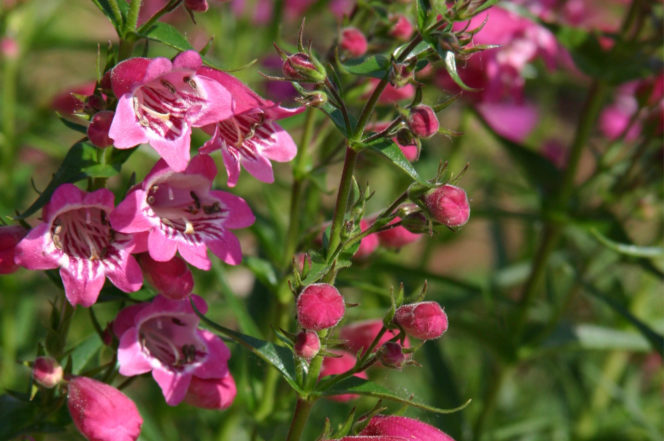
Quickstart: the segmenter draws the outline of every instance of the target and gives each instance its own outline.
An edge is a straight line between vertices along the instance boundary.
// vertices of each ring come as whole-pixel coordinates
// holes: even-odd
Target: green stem
[[[134,32],[136,29],[140,10],[142,2],[142,0],[131,0],[128,13],[127,15],[127,19],[124,30],[124,35],[125,37],[130,33]]]
[[[109,5],[111,9],[114,19],[118,24],[118,28],[115,28],[119,35],[121,33],[121,29],[123,25],[123,18],[120,9],[118,5],[117,0],[108,0]]]
[[[291,423],[286,441],[299,441],[306,425],[314,402],[302,398],[298,398],[292,421]]]
[[[352,179],[355,165],[357,160],[358,152],[351,147],[347,145],[345,159],[336,202],[332,223],[330,238],[328,245],[327,254],[328,258],[332,256],[341,242],[341,232],[351,190]]]
[[[481,412],[475,423],[473,430],[473,440],[476,441],[480,440],[487,420],[492,411],[495,406],[502,384],[507,374],[507,369],[504,365],[497,366],[497,372],[491,377],[493,378],[483,403]]]

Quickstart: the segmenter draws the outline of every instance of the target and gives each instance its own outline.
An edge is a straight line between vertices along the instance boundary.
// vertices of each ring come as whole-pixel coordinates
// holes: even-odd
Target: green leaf
[[[397,144],[390,139],[381,138],[364,145],[365,148],[380,154],[389,160],[415,181],[428,187],[432,187],[433,185],[422,178],[406,158]]]
[[[420,32],[424,31],[428,24],[428,15],[431,8],[430,0],[417,0],[416,5],[417,28]]]
[[[323,394],[327,396],[332,395],[345,394],[349,393],[370,396],[389,400],[432,412],[441,414],[445,414],[457,412],[463,409],[471,403],[471,398],[458,407],[451,409],[443,409],[427,405],[413,400],[409,398],[405,398],[386,388],[370,381],[353,376],[343,380],[324,391]]]
[[[288,349],[282,346],[278,346],[273,343],[255,338],[230,329],[222,326],[212,321],[203,315],[192,302],[192,306],[197,314],[206,325],[213,329],[230,338],[247,348],[258,357],[278,370],[286,381],[296,392],[301,393],[303,392],[296,380],[294,358],[293,353]]]
[[[458,86],[464,90],[468,91],[473,92],[479,91],[479,89],[473,88],[465,84],[461,78],[457,70],[455,53],[451,51],[446,51],[443,55],[439,49],[438,51],[443,59],[445,67],[448,73],[453,80]]]
[[[347,130],[344,118],[342,112],[337,108],[328,102],[323,104],[320,108],[332,121],[341,133],[346,137],[350,136],[349,130]],[[352,126],[350,129],[351,131],[357,122],[355,118],[351,115],[349,115],[349,119]]]
[[[113,10],[108,0],[92,0],[95,5],[100,9],[102,13],[108,17],[118,33],[122,30],[123,22],[118,22],[116,15],[113,12]],[[123,20],[126,15],[128,10],[128,2],[121,0],[117,2]]]
[[[570,344],[579,346],[585,349],[592,350],[606,350],[611,351],[615,350],[639,352],[647,352],[651,349],[648,342],[644,337],[637,333],[591,324],[580,324],[575,326],[566,325],[558,326],[551,336],[542,343],[541,349],[547,350]]]
[[[143,32],[141,36],[157,41],[180,51],[192,50],[193,48],[186,38],[176,28],[169,24],[161,22],[158,22]]]
[[[244,256],[243,263],[250,270],[263,285],[270,288],[276,288],[278,283],[276,271],[272,265],[266,260],[252,256]]]
[[[664,248],[653,246],[640,246],[616,242],[609,239],[601,233],[595,228],[591,228],[589,231],[597,240],[608,248],[621,254],[633,257],[654,258],[664,256]]]
[[[24,399],[20,399],[16,396],[6,394],[0,396],[0,440],[10,440],[23,434],[46,433],[54,433],[64,431],[64,422],[60,421],[63,412],[55,412],[56,421],[52,422],[44,421],[49,415],[53,415],[52,409],[46,409],[36,401],[28,401],[27,395]],[[66,412],[66,406],[60,408]]]
[[[349,60],[342,64],[343,69],[349,73],[360,76],[367,76],[381,79],[385,77],[389,70],[391,65],[389,58],[381,54],[352,59]]]
[[[75,345],[70,352],[72,360],[72,373],[76,374],[80,374],[90,360],[96,355],[103,345],[102,341],[97,333],[93,333],[81,342]]]
[[[427,51],[432,48],[432,45],[426,40],[419,43],[406,55],[401,59],[407,60],[413,57],[421,54]],[[400,46],[393,51],[393,55],[395,58],[400,57],[401,52],[409,45],[407,43]],[[424,60],[420,60],[420,62],[424,61],[425,63],[424,65],[428,64],[428,61]],[[420,70],[425,66],[423,66],[415,70]]]
[[[98,163],[98,159],[99,149],[88,142],[79,142],[73,145],[63,160],[60,167],[53,176],[46,188],[32,205],[18,217],[21,219],[27,218],[45,205],[50,200],[53,193],[61,184],[68,183],[73,183],[86,178],[103,177],[110,177],[119,173],[122,165],[129,157],[135,149],[114,149],[111,154],[107,164],[102,165]]]
[[[76,123],[77,122],[72,121],[61,116],[59,116],[59,118],[64,125],[69,128],[83,134],[83,135],[87,136],[87,128],[85,125]]]

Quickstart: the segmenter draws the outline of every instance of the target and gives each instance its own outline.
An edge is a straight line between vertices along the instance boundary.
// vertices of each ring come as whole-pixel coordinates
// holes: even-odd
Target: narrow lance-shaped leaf
[[[453,80],[458,86],[464,90],[468,91],[473,92],[479,91],[479,89],[473,88],[465,84],[461,78],[458,72],[456,64],[456,58],[454,52],[448,50],[443,56],[445,67],[448,73]]]
[[[350,377],[339,382],[323,392],[324,395],[335,395],[349,393],[370,396],[389,400],[432,412],[441,414],[445,414],[457,412],[469,405],[472,400],[468,399],[466,402],[455,408],[449,409],[443,409],[439,408],[415,401],[410,398],[405,398],[386,388],[373,382],[356,377]]]
[[[390,68],[390,60],[385,55],[379,54],[366,57],[351,59],[342,64],[342,68],[347,72],[355,75],[372,77],[381,79],[385,77]]]
[[[595,228],[591,228],[590,232],[597,240],[608,248],[621,254],[634,257],[654,258],[664,256],[664,248],[653,246],[639,246],[631,244],[626,244],[613,241],[602,234]]]
[[[395,165],[408,175],[415,181],[426,186],[434,186],[422,178],[406,158],[397,144],[390,139],[381,138],[364,145],[368,149],[378,153],[390,160]]]
[[[211,328],[232,339],[245,347],[261,359],[278,370],[289,385],[296,391],[301,393],[302,390],[297,383],[295,375],[295,367],[292,352],[284,347],[240,333],[220,325],[210,320],[201,313],[192,301],[193,309],[203,322]]]

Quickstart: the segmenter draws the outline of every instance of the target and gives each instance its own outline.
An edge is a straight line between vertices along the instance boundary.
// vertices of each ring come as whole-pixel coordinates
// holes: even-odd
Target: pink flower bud
[[[408,335],[423,340],[429,340],[439,338],[448,329],[448,321],[447,316],[444,311],[437,302],[430,301],[403,305],[396,310],[394,318],[394,322],[403,328]]]
[[[373,417],[367,426],[361,431],[359,435],[370,436],[376,436],[378,440],[390,439],[384,436],[407,439],[411,441],[454,441],[451,437],[433,426],[411,418],[399,416],[388,416],[378,415]]]
[[[379,245],[379,240],[377,234],[371,234],[361,239],[359,247],[353,257],[356,259],[362,260],[368,258],[376,249]],[[370,223],[363,219],[360,222],[360,230],[363,232],[367,230],[370,226]]]
[[[16,246],[27,233],[27,230],[22,227],[17,225],[18,226],[0,226],[0,274],[8,274],[13,273],[20,266],[16,264],[14,259]]]
[[[78,430],[90,441],[134,441],[138,438],[143,421],[133,401],[117,389],[109,385],[87,377],[75,377],[69,381],[68,390],[68,406],[70,414]]]
[[[180,300],[186,298],[192,291],[194,284],[192,273],[184,260],[175,255],[171,260],[164,262],[154,261],[147,252],[137,255],[137,260],[144,272],[146,279],[156,288],[159,293],[172,300]]]
[[[46,388],[52,388],[61,382],[63,378],[63,369],[56,360],[51,357],[42,356],[35,359],[32,370],[32,374],[35,381],[40,385]]]
[[[361,350],[363,355],[369,347],[382,328],[383,326],[383,321],[378,319],[372,319],[353,323],[342,328],[340,332],[340,339],[345,340],[344,344],[347,349],[353,353],[356,353]],[[379,340],[374,350],[378,350],[383,344],[398,335],[398,330],[387,330]],[[408,346],[407,339],[404,345]]]
[[[402,346],[397,342],[387,342],[382,346],[379,358],[380,361],[384,366],[397,369],[401,369],[406,361],[408,360],[408,356],[403,353]]]
[[[393,228],[377,233],[381,244],[382,245],[389,248],[393,248],[397,249],[402,247],[417,240],[421,237],[421,234],[412,233],[402,226]],[[402,219],[397,217],[389,224],[393,224],[398,222]]]
[[[307,330],[303,330],[296,337],[294,348],[296,355],[307,360],[310,360],[316,356],[320,349],[320,340],[316,332]]]
[[[185,0],[184,4],[186,8],[192,11],[202,12],[206,12],[208,9],[208,5],[207,0]]]
[[[9,37],[5,37],[0,40],[0,55],[8,59],[16,59],[19,53],[19,48],[18,44],[14,38]]]
[[[429,138],[438,132],[439,124],[436,114],[431,107],[424,105],[418,105],[411,108],[408,124],[413,133],[417,136],[423,138]]]
[[[319,377],[320,378],[330,375],[336,375],[344,373],[348,371],[354,367],[356,363],[356,357],[346,351],[332,350],[330,352],[335,356],[325,357],[323,361]],[[341,394],[327,397],[334,401],[344,402],[359,397],[355,394]],[[358,378],[367,379],[368,377],[366,372],[359,372],[353,375]]]
[[[236,385],[234,380],[230,373],[226,377],[220,378],[205,379],[193,376],[186,395],[184,401],[193,406],[208,409],[217,409],[222,410],[228,408],[232,403],[237,393]]]
[[[96,82],[91,81],[70,89],[59,94],[54,97],[51,103],[52,108],[61,114],[65,115],[69,115],[82,112],[85,106],[84,102],[80,96],[89,96],[93,94],[96,86]]]
[[[305,287],[297,299],[297,315],[298,321],[304,329],[313,330],[317,331],[335,326],[341,319],[344,315],[345,309],[344,299],[339,292],[334,286],[324,283],[316,283]]]
[[[108,134],[115,112],[111,111],[100,111],[93,116],[87,130],[87,135],[91,143],[97,147],[104,148],[113,145],[113,140],[108,135]]]
[[[470,214],[470,207],[466,192],[461,188],[448,184],[446,184],[431,190],[424,195],[424,202],[431,216],[437,221],[449,227],[458,227],[464,225],[468,221]]]
[[[397,39],[405,41],[409,39],[413,32],[413,26],[410,22],[404,15],[399,14],[392,18],[392,26],[389,32],[389,35]]]
[[[320,83],[324,81],[327,75],[327,74],[323,66],[316,60],[307,54],[299,52],[291,55],[286,58],[282,65],[282,71],[285,77],[290,80],[307,82]]]
[[[368,46],[367,40],[364,35],[358,28],[348,27],[341,30],[341,36],[340,47],[354,57],[359,57],[366,53]]]

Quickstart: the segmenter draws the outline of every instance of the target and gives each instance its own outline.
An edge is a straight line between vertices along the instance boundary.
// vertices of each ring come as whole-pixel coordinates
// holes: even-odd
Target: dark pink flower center
[[[230,153],[237,157],[243,156],[254,161],[260,154],[261,147],[270,144],[275,133],[275,129],[271,122],[265,119],[265,115],[263,111],[259,109],[255,109],[237,116],[229,118],[219,123],[219,133],[224,142],[226,147]]]
[[[208,190],[203,187],[208,184],[201,176],[180,174],[174,174],[166,181],[152,185],[148,190],[147,201],[155,215],[160,218],[160,228],[168,238],[178,237],[192,243],[200,243],[209,238],[221,239],[223,232],[223,224],[228,215],[228,211],[219,200],[211,196]]]
[[[205,345],[197,335],[197,321],[196,317],[186,314],[164,315],[151,318],[143,322],[139,328],[139,339],[141,346],[147,355],[158,360],[164,366],[175,370],[182,371],[188,366],[198,364],[204,360],[207,355],[207,349]]]
[[[192,73],[182,72],[171,72],[140,87],[134,92],[133,103],[135,113],[140,124],[161,138],[172,140],[179,138],[190,122],[190,119],[201,112],[207,102],[205,95]]]
[[[63,212],[55,218],[51,226],[51,236],[55,246],[68,256],[80,259],[98,260],[107,258],[110,252],[115,250],[112,246],[115,233],[111,228],[104,209],[96,207],[85,207]]]

